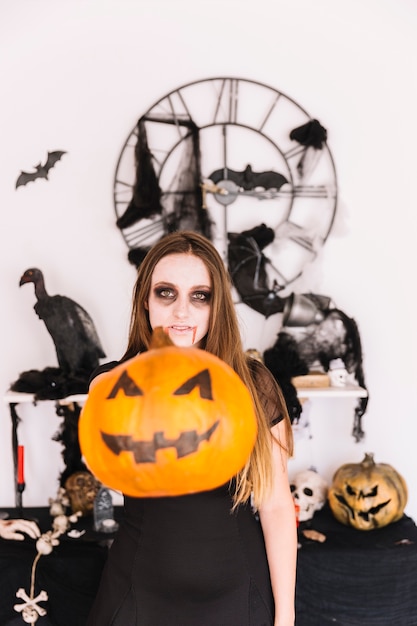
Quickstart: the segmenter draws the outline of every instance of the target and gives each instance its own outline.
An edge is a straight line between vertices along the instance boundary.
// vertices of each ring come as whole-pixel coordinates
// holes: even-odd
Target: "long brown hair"
[[[121,360],[126,361],[149,348],[152,333],[146,303],[149,297],[152,277],[155,267],[162,258],[171,254],[191,254],[199,258],[205,263],[211,279],[211,291],[209,328],[204,341],[204,348],[221,359],[236,371],[251,392],[258,420],[258,437],[249,461],[236,478],[236,489],[234,495],[235,505],[248,500],[253,492],[255,505],[259,505],[266,496],[272,483],[271,431],[257,393],[255,384],[248,365],[248,358],[243,349],[238,321],[231,294],[231,282],[229,274],[217,250],[207,238],[193,231],[172,232],[164,237],[152,247],[139,266],[137,278],[133,292],[132,311],[129,330],[128,346]],[[278,385],[276,385],[282,413],[286,422],[287,438],[287,453],[292,454],[292,436],[291,427],[284,399]]]

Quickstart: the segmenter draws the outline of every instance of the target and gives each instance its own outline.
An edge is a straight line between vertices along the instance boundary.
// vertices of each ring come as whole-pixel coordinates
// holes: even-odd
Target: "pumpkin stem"
[[[365,453],[365,456],[361,464],[362,466],[366,467],[370,467],[375,465],[374,458],[374,453]]]
[[[166,347],[175,345],[174,344],[167,333],[166,333],[162,327],[156,327],[153,331],[150,343],[150,349],[154,349]]]

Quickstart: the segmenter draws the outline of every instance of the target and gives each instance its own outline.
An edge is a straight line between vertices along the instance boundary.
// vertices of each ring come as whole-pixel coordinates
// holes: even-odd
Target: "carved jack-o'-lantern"
[[[374,462],[373,454],[367,453],[361,463],[353,463],[342,465],[336,472],[333,477],[332,485],[329,490],[328,498],[330,507],[336,519],[345,525],[349,525],[359,530],[370,530],[385,526],[400,519],[403,514],[408,498],[407,486],[402,476],[389,464]]]
[[[103,484],[134,497],[179,495],[212,489],[225,483],[244,466],[253,448],[257,432],[256,418],[250,393],[234,370],[212,354],[200,349],[175,347],[161,329],[156,329],[150,350],[121,364],[99,377],[91,389],[81,414],[79,424],[79,434],[81,450],[90,469]]]

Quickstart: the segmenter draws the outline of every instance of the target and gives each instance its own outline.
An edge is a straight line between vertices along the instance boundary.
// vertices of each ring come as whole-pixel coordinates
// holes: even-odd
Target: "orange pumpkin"
[[[370,530],[387,525],[400,519],[403,515],[408,496],[407,486],[402,476],[389,464],[374,462],[373,454],[367,453],[361,463],[354,463],[344,464],[335,472],[328,495],[329,505],[336,519],[342,523],[353,527],[359,530]]]
[[[224,484],[244,466],[253,448],[257,432],[256,417],[250,393],[234,370],[212,354],[200,349],[175,347],[161,329],[155,329],[152,346],[148,351],[119,365],[114,369],[100,376],[90,390],[79,419],[79,437],[82,454],[89,468],[102,483],[129,496],[140,497],[174,496],[212,489]]]

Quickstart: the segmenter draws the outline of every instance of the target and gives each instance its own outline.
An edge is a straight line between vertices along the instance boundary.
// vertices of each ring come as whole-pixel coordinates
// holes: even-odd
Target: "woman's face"
[[[151,280],[151,286],[147,304],[150,324],[153,329],[159,326],[165,330],[175,345],[182,347],[200,347],[202,341],[208,331],[211,308],[211,282],[209,273],[205,264],[200,258],[190,254],[181,253],[164,256],[156,265]]]

